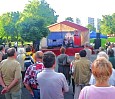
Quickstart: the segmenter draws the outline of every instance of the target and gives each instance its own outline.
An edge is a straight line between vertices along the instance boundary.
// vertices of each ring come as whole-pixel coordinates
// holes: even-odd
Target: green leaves
[[[111,34],[115,33],[115,13],[112,15],[105,15],[103,16],[103,20],[101,22],[101,32],[104,34]]]
[[[66,20],[72,22],[74,22],[73,19],[74,18],[68,17],[64,20]]]
[[[96,28],[94,27],[90,24],[89,23],[86,27],[91,31],[96,31]]]
[[[26,41],[34,41],[39,39],[39,40],[43,38],[41,37],[46,37],[48,35],[49,31],[47,27],[47,26],[52,24],[56,22],[57,22],[58,15],[56,15],[54,10],[51,8],[50,7],[48,3],[43,0],[31,0],[25,7],[23,12],[22,13],[16,12],[11,12],[5,13],[1,16],[0,17],[0,38],[6,37],[8,42],[8,40],[18,40],[18,38],[22,39]]]
[[[45,24],[44,20],[30,17],[31,18],[27,18],[20,24],[21,28],[21,36],[24,40],[29,41],[33,41],[42,39],[42,37],[46,37],[48,35],[49,31],[45,26]]]

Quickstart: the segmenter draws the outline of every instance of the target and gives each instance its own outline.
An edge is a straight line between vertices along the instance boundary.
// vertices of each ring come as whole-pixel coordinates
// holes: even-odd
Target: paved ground
[[[73,99],[73,97],[72,86],[70,84],[69,91],[70,92],[65,93],[64,97],[66,97],[63,99]],[[22,88],[22,99],[30,99],[30,96],[28,91],[24,88]],[[92,62],[96,57],[96,55],[92,55],[91,60]],[[4,95],[1,95],[0,93],[0,99],[5,99]],[[73,60],[75,58],[71,56],[70,59]],[[57,70],[57,65],[56,67],[56,72]],[[1,92],[1,88],[0,86],[0,90]]]

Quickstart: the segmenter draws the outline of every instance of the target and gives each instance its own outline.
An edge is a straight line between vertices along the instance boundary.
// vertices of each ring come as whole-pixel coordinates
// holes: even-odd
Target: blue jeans
[[[15,92],[8,92],[5,94],[5,98],[8,99],[21,99],[21,88],[19,91]]]
[[[32,99],[40,99],[40,89],[36,90],[33,90],[34,96],[31,95]]]

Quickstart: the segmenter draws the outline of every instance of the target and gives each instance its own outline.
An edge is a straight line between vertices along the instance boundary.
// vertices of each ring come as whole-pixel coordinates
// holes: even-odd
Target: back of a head
[[[35,54],[35,58],[38,59],[42,59],[44,54],[43,53],[42,51],[37,51]]]
[[[18,53],[20,54],[24,54],[25,52],[24,48],[19,48]]]
[[[103,47],[99,47],[99,52],[106,50],[103,48]]]
[[[56,56],[55,55],[52,51],[48,51],[44,53],[43,59],[43,63],[46,69],[47,68],[52,68],[55,63]]]
[[[75,57],[76,59],[80,59],[80,57],[79,53],[75,53]]]
[[[0,45],[0,50],[1,52],[4,48],[4,46],[2,45]]]
[[[98,53],[97,58],[101,57],[105,57],[108,61],[109,58],[107,54],[105,53],[107,52],[102,51]]]
[[[15,48],[10,48],[7,50],[7,54],[9,58],[10,57],[14,56],[16,52]]]
[[[96,80],[101,83],[108,80],[112,73],[112,64],[104,57],[100,57],[98,58],[93,62],[92,67],[92,72]]]
[[[26,49],[26,52],[31,52],[31,47],[29,45]]]
[[[61,53],[65,53],[66,49],[63,47],[61,47],[60,50]]]
[[[114,57],[114,50],[112,49],[108,49],[108,53],[109,57]]]
[[[84,47],[89,47],[90,46],[89,42],[86,42],[84,45]]]
[[[80,57],[86,57],[86,51],[85,50],[81,50],[79,53]]]

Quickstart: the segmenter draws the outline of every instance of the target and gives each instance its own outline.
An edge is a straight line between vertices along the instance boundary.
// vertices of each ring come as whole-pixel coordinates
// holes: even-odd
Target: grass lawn
[[[103,39],[102,37],[101,42],[101,46],[104,47],[106,46],[104,46],[106,42],[106,40],[107,40],[111,42],[114,42],[115,44],[115,37],[110,37],[107,39]],[[94,39],[90,39],[90,43],[93,43],[94,41]]]

